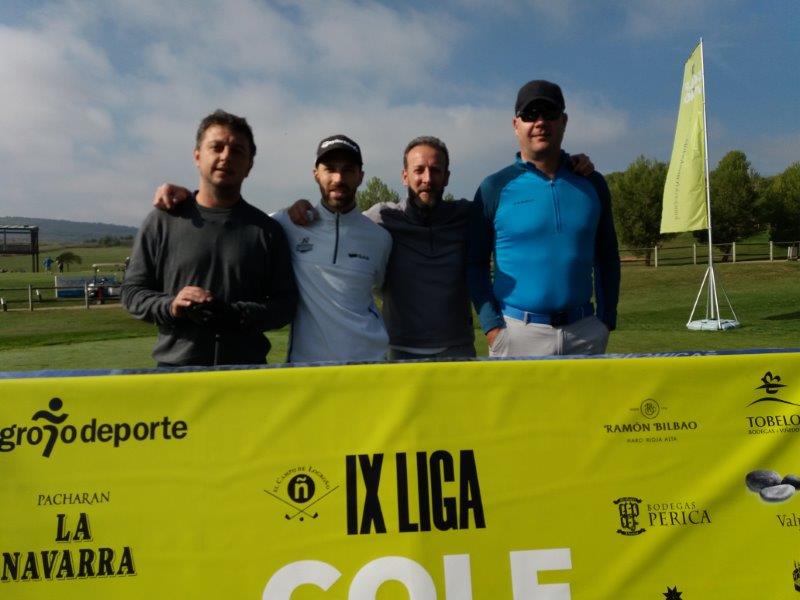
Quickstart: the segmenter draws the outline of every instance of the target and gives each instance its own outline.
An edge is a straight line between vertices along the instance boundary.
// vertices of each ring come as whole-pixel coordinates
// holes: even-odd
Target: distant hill
[[[52,244],[78,244],[91,240],[95,241],[104,238],[122,238],[134,236],[138,230],[134,227],[103,223],[78,222],[74,221],[12,216],[0,217],[0,226],[22,225],[39,226],[39,245]]]

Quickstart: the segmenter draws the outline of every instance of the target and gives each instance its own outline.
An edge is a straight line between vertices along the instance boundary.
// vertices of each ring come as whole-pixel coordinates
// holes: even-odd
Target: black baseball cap
[[[342,134],[338,134],[327,137],[320,141],[317,149],[316,158],[316,166],[320,163],[324,156],[335,151],[345,152],[351,155],[359,165],[363,165],[363,161],[359,145],[352,139]]]
[[[561,89],[558,85],[548,81],[542,80],[534,80],[527,83],[521,87],[518,93],[515,108],[515,114],[518,115],[534,101],[543,101],[551,104],[563,111],[565,107],[564,98]]]

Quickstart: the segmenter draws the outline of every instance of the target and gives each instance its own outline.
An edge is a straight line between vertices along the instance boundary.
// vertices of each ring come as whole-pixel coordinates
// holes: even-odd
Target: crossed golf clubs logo
[[[313,501],[316,486],[312,477],[305,474],[299,474],[292,478],[287,485],[287,492],[291,500],[291,502],[266,489],[263,491],[280,502],[292,508],[294,512],[287,512],[284,516],[286,520],[292,520],[298,517],[301,522],[307,517],[314,519],[318,519],[319,513],[315,510],[312,514],[309,509],[318,503],[330,494],[336,490],[339,486],[334,487]]]

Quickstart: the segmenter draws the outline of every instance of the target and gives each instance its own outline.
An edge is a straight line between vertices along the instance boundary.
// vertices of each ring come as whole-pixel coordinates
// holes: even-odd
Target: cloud
[[[108,2],[67,2],[45,5],[30,14],[24,26],[0,28],[0,75],[15,91],[0,98],[0,176],[6,183],[2,207],[6,213],[137,222],[146,212],[153,187],[168,178],[193,186],[197,178],[189,158],[199,118],[218,107],[247,116],[254,127],[260,149],[256,169],[247,187],[265,208],[279,208],[289,199],[314,191],[310,179],[313,151],[320,136],[336,131],[356,131],[369,143],[376,172],[398,171],[396,154],[405,142],[405,134],[396,131],[398,109],[404,119],[415,117],[399,97],[434,84],[436,70],[448,65],[451,41],[459,34],[456,20],[442,33],[437,21],[413,10],[398,12],[374,2],[263,3],[252,1],[165,3],[148,0],[119,0]]]
[[[449,76],[460,51],[481,26],[446,8],[393,8],[376,2],[348,0],[267,3],[254,1],[166,3],[154,0],[89,1],[46,5],[18,27],[0,26],[0,75],[15,91],[0,97],[0,177],[5,183],[0,213],[109,221],[136,225],[147,211],[154,187],[166,180],[194,187],[198,178],[190,157],[198,121],[217,107],[246,116],[253,127],[259,151],[243,194],[255,204],[271,212],[299,197],[316,198],[317,190],[311,176],[317,140],[332,133],[348,133],[364,148],[366,176],[377,176],[400,192],[401,152],[410,138],[424,134],[440,136],[449,146],[452,158],[451,193],[470,198],[482,177],[510,163],[517,149],[510,122],[515,85],[481,86],[481,80]],[[674,113],[656,128],[657,118],[631,114],[609,98],[574,85],[565,87],[570,118],[565,144],[568,151],[588,153],[601,171],[624,169],[645,147],[671,147]],[[581,7],[577,1],[556,6],[538,1],[508,4],[507,10],[532,10],[557,22]]]
[[[618,5],[623,12],[625,21],[625,29],[628,34],[641,39],[664,38],[678,31],[696,31],[701,32],[707,24],[707,18],[710,13],[728,14],[737,10],[736,4],[741,4],[741,0],[671,0],[667,2],[660,0],[638,0],[632,3],[625,0],[619,0]],[[716,26],[721,26],[718,18]]]

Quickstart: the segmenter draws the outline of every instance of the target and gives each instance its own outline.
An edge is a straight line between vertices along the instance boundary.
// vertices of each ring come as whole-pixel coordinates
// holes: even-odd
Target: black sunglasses
[[[547,121],[553,121],[559,118],[562,114],[562,110],[555,108],[526,108],[518,114],[518,118],[525,122],[534,122],[540,119],[540,118]]]

